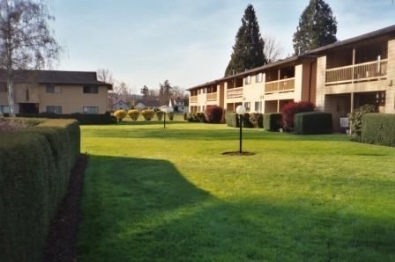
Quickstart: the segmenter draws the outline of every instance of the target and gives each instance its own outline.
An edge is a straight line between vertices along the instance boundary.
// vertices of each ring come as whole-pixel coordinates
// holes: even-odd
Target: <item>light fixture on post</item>
[[[239,152],[241,155],[242,151],[242,128],[243,122],[242,124],[242,119],[246,111],[246,108],[242,105],[238,105],[236,109],[236,113],[239,117],[239,125],[240,129],[239,138]]]

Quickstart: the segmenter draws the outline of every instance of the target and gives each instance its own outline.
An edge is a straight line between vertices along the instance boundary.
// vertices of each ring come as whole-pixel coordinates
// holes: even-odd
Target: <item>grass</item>
[[[254,152],[254,156],[224,156],[221,152],[238,150],[238,130],[219,125],[173,122],[169,123],[165,131],[161,123],[134,122],[113,126],[82,126],[82,151],[90,153],[90,163],[86,173],[82,210],[83,216],[78,245],[79,261],[395,261],[395,171],[393,164],[395,149],[351,142],[343,135],[298,136],[282,133],[272,133],[251,129],[244,129],[243,150]]]

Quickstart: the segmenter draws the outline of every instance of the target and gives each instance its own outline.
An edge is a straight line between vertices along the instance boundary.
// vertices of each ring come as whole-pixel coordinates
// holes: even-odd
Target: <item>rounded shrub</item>
[[[219,123],[222,121],[223,113],[223,108],[219,106],[215,105],[213,106],[207,106],[206,110],[205,111],[205,117],[207,122],[210,123]]]
[[[164,112],[159,110],[159,111],[156,112],[156,116],[158,121],[161,121],[163,117],[164,113]]]
[[[114,115],[117,119],[120,123],[127,115],[129,113],[125,110],[117,110],[114,113]]]
[[[138,118],[140,114],[140,111],[136,109],[132,109],[130,110],[129,110],[127,114],[128,114],[128,115],[133,121],[137,121]]]
[[[292,131],[294,128],[294,118],[295,114],[305,112],[309,112],[314,111],[315,107],[315,106],[312,102],[308,101],[302,101],[298,102],[290,102],[284,105],[281,110],[282,114],[283,128],[286,131]]]
[[[372,113],[376,112],[376,108],[374,105],[366,104],[362,106],[355,109],[349,114],[350,126],[352,140],[359,141],[361,140],[362,120],[363,115],[367,114],[368,113]]]
[[[143,116],[145,120],[145,121],[149,121],[154,117],[155,113],[155,111],[150,109],[145,109],[147,110],[143,110],[141,113]]]

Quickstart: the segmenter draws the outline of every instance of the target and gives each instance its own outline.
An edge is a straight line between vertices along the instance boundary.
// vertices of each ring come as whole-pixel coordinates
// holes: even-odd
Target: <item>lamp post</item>
[[[173,112],[173,108],[172,107],[164,106],[164,108],[163,106],[161,110],[164,114],[164,119],[163,123],[164,125],[164,129],[166,129],[166,113],[171,113]]]
[[[244,106],[242,105],[238,105],[236,109],[236,112],[239,116],[239,125],[240,129],[239,138],[239,152],[241,155],[242,151],[242,124],[243,126],[242,120],[244,113],[245,115],[246,110]]]

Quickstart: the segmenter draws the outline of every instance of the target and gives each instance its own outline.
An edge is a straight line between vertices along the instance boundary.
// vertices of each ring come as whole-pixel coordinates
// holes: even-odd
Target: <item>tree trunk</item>
[[[10,117],[15,117],[15,111],[14,104],[15,106],[14,99],[14,88],[13,81],[10,79],[7,80],[8,98],[8,102],[10,109]]]

